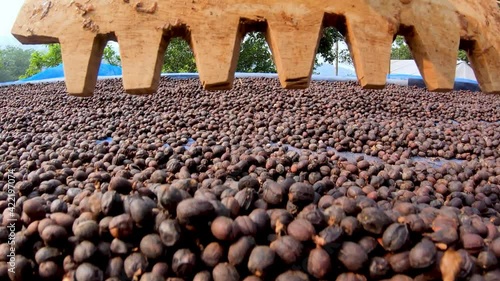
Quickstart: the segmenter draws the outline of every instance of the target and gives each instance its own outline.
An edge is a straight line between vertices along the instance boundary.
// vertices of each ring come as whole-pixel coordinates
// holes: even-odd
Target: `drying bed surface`
[[[145,96],[124,95],[120,80],[100,80],[93,97],[81,98],[67,96],[63,83],[29,84],[0,88],[0,250],[0,279],[23,280],[217,280],[498,280],[500,251],[500,149],[500,96],[471,92],[430,93],[422,89],[390,85],[384,90],[363,90],[353,83],[313,82],[308,90],[283,91],[276,79],[238,79],[232,91],[204,92],[196,79],[174,80],[163,77],[157,94]]]

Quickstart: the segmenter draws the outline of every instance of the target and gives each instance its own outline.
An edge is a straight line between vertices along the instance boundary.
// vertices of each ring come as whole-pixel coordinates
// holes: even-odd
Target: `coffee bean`
[[[212,222],[211,226],[211,230],[214,237],[222,241],[232,241],[237,238],[240,234],[241,232],[238,225],[231,219],[226,217],[221,216],[217,218]]]
[[[239,265],[247,259],[256,243],[254,238],[250,236],[243,236],[230,246],[228,252],[228,259],[229,263],[235,266]]]
[[[246,281],[327,279],[338,280],[496,280],[499,254],[498,231],[500,205],[498,151],[498,99],[494,96],[460,91],[431,95],[426,90],[392,85],[381,91],[360,90],[353,82],[311,82],[311,88],[300,94],[280,90],[276,79],[260,78],[241,79],[230,92],[216,93],[200,91],[196,81],[161,78],[158,94],[146,99],[116,94],[122,87],[118,79],[98,80],[95,97],[84,99],[66,97],[63,83],[39,83],[0,87],[0,97],[4,98],[0,131],[0,219],[0,279],[27,280],[184,280],[241,279]],[[8,183],[13,178],[18,195],[13,208],[8,203]],[[8,256],[11,251],[10,239],[16,253],[16,273],[8,272]],[[342,103],[330,102],[325,93]]]
[[[362,268],[368,260],[368,256],[364,250],[361,246],[357,244],[352,242],[347,241],[343,243],[341,248],[338,254],[338,258],[347,269],[351,271],[356,271]]]
[[[291,222],[287,227],[287,233],[298,241],[303,242],[310,240],[316,234],[313,225],[308,221],[304,219],[296,219]]]
[[[140,245],[140,249],[141,251],[144,255],[145,256],[150,259],[157,259],[161,257],[163,255],[164,251],[164,247],[161,239],[159,235],[155,234],[149,234],[145,236],[141,239]]]
[[[302,254],[303,250],[303,245],[297,240],[291,236],[281,236],[270,244],[270,248],[281,258],[281,260],[287,264],[293,264],[298,261]]]
[[[434,244],[430,240],[426,239],[422,239],[422,241],[415,245],[411,250],[409,254],[410,265],[414,268],[425,268],[431,265],[435,262],[437,250]]]
[[[240,276],[238,272],[234,266],[230,264],[226,263],[220,263],[213,269],[212,273],[213,279],[215,281],[221,281],[225,280],[232,281],[236,281],[240,280]]]
[[[394,223],[387,228],[383,234],[382,240],[382,244],[384,248],[388,251],[397,251],[407,244],[409,240],[410,236],[407,226],[399,223]]]
[[[212,242],[206,246],[201,255],[201,259],[204,263],[206,265],[209,267],[215,267],[221,260],[224,255],[225,250],[224,249],[220,243],[216,242]]]
[[[172,261],[172,269],[177,276],[183,277],[193,275],[193,270],[196,264],[196,256],[188,249],[179,249],[174,253]]]
[[[308,272],[316,278],[321,279],[325,277],[332,270],[331,265],[331,260],[329,255],[324,249],[320,248],[314,248],[310,253],[308,258],[307,267]]]
[[[248,263],[248,269],[254,274],[259,277],[264,276],[269,269],[273,266],[275,258],[275,253],[272,249],[267,246],[256,246],[251,252]]]

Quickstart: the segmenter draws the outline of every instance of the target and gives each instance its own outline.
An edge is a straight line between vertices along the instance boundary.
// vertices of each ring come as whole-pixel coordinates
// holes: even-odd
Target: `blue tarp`
[[[41,72],[34,75],[28,78],[20,80],[24,82],[50,79],[59,78],[64,78],[63,64],[58,65],[58,66],[45,69]],[[98,76],[111,76],[122,75],[122,71],[121,67],[111,65],[107,64],[101,64],[99,69]]]
[[[13,82],[0,83],[0,86],[5,86],[18,84],[55,81],[60,81],[64,80],[62,65],[46,70],[38,74],[26,79]],[[425,84],[421,76],[416,75],[394,74],[389,74],[387,82],[389,84],[395,84],[405,86],[415,86],[425,88]],[[98,74],[102,79],[113,78],[121,78],[122,70],[120,67],[113,66],[106,64],[102,64]],[[454,90],[461,90],[480,91],[479,85],[476,81],[462,78],[456,78],[455,81]],[[313,75],[311,80],[336,81],[356,81],[356,76],[346,73],[342,73],[346,76],[322,75]],[[259,77],[266,78],[277,78],[277,73],[236,73],[234,77],[238,78]],[[186,79],[199,78],[198,73],[163,73],[162,76],[163,76],[175,79]]]
[[[403,80],[414,79],[423,79],[422,76],[418,75],[399,74],[390,74],[386,77],[388,77],[388,79],[399,79]],[[467,83],[478,84],[478,82],[474,80],[462,78],[455,78],[455,82],[460,82]]]
[[[404,80],[408,81],[408,86],[416,86],[422,88],[426,87],[425,83],[422,77],[418,75],[395,74],[388,75],[388,79],[400,80]],[[468,79],[460,78],[455,78],[454,88],[452,89],[458,90],[481,91],[479,85],[477,81]]]
[[[475,81],[470,80],[466,79],[456,79],[454,85],[453,90],[460,90],[477,91],[481,91],[479,84]],[[424,80],[420,77],[418,78],[408,78],[408,86],[414,86],[422,88],[426,88],[426,86]],[[468,82],[471,81],[473,82]]]
[[[319,76],[332,77],[336,76],[347,77],[356,77],[356,74],[354,68],[350,66],[340,64],[338,67],[338,75],[336,75],[335,66],[330,64],[323,64],[315,69],[313,73],[317,73]]]

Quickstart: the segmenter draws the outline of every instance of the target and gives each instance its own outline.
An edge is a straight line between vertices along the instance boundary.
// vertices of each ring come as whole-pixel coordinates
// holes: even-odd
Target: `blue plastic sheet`
[[[195,140],[191,138],[188,138],[187,143],[183,146],[187,151],[195,142]],[[167,143],[166,142],[163,146],[163,148],[168,148],[171,146]]]
[[[472,80],[464,79],[457,78],[455,81],[453,90],[462,90],[477,91],[481,91],[481,90],[478,83],[477,82]],[[408,81],[408,86],[415,86],[421,88],[425,88],[426,86],[424,80],[420,77],[418,78],[410,78],[406,81]]]
[[[38,74],[23,80],[4,83],[0,83],[0,86],[4,86],[34,82],[60,81],[64,79],[64,75],[62,65],[56,66],[58,67],[48,69]],[[405,86],[414,86],[422,88],[425,88],[426,86],[421,76],[416,75],[394,74],[389,74],[387,82],[389,84],[395,84]],[[122,72],[120,67],[102,64],[98,75],[101,79],[112,78],[121,78]],[[456,78],[455,81],[454,90],[461,90],[480,91],[479,85],[476,81],[462,78]],[[329,75],[312,75],[312,80],[321,81],[356,81],[356,77],[345,73],[342,73],[346,76],[341,76],[339,72],[339,76]],[[277,74],[273,73],[238,73],[234,74],[236,78],[278,78]],[[198,79],[199,77],[198,73],[164,73],[162,76],[174,79]]]
[[[108,144],[112,142],[114,140],[110,137],[107,137],[107,138],[96,140],[97,145],[98,144],[102,144],[107,142]]]
[[[64,78],[63,63],[55,67],[48,68],[28,78],[19,81],[25,82],[59,78]],[[111,76],[122,75],[122,71],[121,67],[111,65],[107,64],[101,64],[99,69],[98,76]]]
[[[184,146],[185,149],[189,149],[195,142],[195,140],[191,138],[189,138],[187,142]]]
[[[411,157],[410,160],[416,163],[421,163],[427,166],[435,168],[442,167],[444,164],[452,162],[462,165],[464,162],[464,160],[454,159],[446,159],[438,157],[420,157]],[[354,163],[356,162],[357,157],[362,156],[366,160],[372,163],[385,163],[382,159],[376,156],[368,155],[364,153],[356,153],[345,151],[338,151],[332,147],[327,146],[327,151],[333,151],[337,155],[344,158],[348,161]],[[301,155],[302,155],[303,151],[307,151],[313,154],[317,153],[306,149],[300,149],[287,144],[282,145],[287,148],[288,151],[294,151]],[[279,145],[270,141],[269,146],[277,146]]]

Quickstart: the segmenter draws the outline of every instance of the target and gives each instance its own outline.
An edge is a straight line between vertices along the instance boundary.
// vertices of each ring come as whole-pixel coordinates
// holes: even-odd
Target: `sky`
[[[12,27],[24,1],[22,0],[7,0],[2,2],[2,7],[0,10],[0,36],[10,35]]]
[[[21,45],[11,34],[11,30],[23,3],[24,3],[24,0],[2,0],[2,7],[0,10],[0,46],[12,45],[21,46]],[[31,46],[32,49],[35,46]]]
[[[0,47],[12,45],[27,49],[45,49],[45,45],[23,45],[16,40],[11,34],[11,30],[17,17],[20,10],[25,0],[2,0],[2,6],[0,10]],[[113,42],[112,47],[118,49],[117,44]]]

